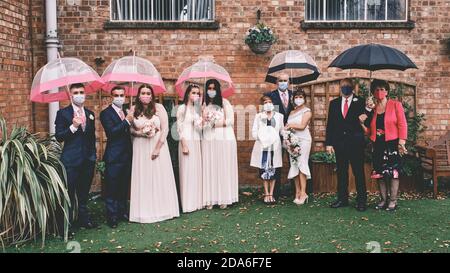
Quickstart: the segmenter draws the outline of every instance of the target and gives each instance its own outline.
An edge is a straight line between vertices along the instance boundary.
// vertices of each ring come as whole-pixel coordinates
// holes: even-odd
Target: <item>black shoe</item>
[[[89,221],[83,222],[79,224],[79,226],[80,228],[91,229],[97,228],[99,226],[96,223],[90,220]]]
[[[339,200],[337,201],[336,201],[330,205],[331,208],[335,208],[346,207],[348,206],[348,202],[349,201],[345,202]]]
[[[118,222],[116,218],[111,218],[107,220],[107,223],[110,228],[114,229],[118,227]]]
[[[390,204],[386,207],[386,211],[392,212],[397,210],[397,203],[396,201],[394,207],[389,206]]]
[[[363,212],[367,210],[367,205],[363,204],[358,204],[355,208],[358,210],[356,211]]]
[[[122,221],[128,222],[129,220],[129,214],[127,213],[123,213],[120,218],[121,222]]]

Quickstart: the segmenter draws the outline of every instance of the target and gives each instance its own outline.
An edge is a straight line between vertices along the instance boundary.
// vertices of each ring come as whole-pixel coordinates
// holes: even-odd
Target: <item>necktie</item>
[[[345,119],[348,112],[349,108],[348,103],[348,98],[346,98],[345,101],[343,113],[343,116]]]
[[[282,92],[282,96],[284,108],[287,108],[288,106],[288,101],[286,95],[286,93],[284,92]]]
[[[125,115],[122,109],[119,110],[119,115],[122,121],[123,119],[124,121]]]
[[[86,118],[82,110],[80,109],[78,109],[78,114],[82,121],[82,130],[85,131],[86,125]]]

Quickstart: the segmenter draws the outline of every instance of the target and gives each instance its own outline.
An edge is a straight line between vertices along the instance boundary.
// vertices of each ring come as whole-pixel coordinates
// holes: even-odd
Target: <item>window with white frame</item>
[[[407,21],[408,0],[305,0],[305,15],[306,21],[325,21],[329,22],[336,21],[340,22],[345,21],[353,22],[358,21],[374,21],[378,22],[382,21]]]
[[[156,21],[170,22],[185,21],[214,21],[214,5],[215,0],[110,0],[111,14],[111,21]]]

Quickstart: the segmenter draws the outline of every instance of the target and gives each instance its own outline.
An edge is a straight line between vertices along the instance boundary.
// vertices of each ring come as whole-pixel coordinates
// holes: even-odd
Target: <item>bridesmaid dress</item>
[[[300,174],[300,172],[306,175],[307,179],[310,179],[311,177],[310,169],[308,164],[309,158],[312,142],[312,138],[309,129],[309,125],[303,130],[295,130],[295,134],[300,140],[300,145],[301,149],[300,156],[296,164],[293,160],[291,156],[289,156],[291,165],[289,171],[288,175],[288,179],[292,179]],[[305,107],[297,112],[291,112],[291,113],[288,119],[288,123],[301,123],[304,113],[311,111],[309,108]]]
[[[162,221],[179,216],[179,210],[176,186],[171,159],[166,139],[169,131],[168,126],[168,118],[167,113],[161,104],[156,104],[156,114],[150,119],[144,116],[134,119],[133,124],[132,132],[141,131],[147,122],[152,122],[159,130],[153,138],[137,137],[133,137],[133,155],[131,185],[130,212],[130,222],[153,223]],[[164,142],[160,150],[159,156],[154,160],[151,159],[152,154],[159,140]]]
[[[227,127],[217,127],[213,128],[207,127],[203,130],[202,148],[203,206],[222,205],[229,205],[238,201],[238,172],[237,145],[233,127],[234,123],[234,114],[232,106],[228,100],[223,99],[223,108],[219,109],[215,106],[210,104],[206,107],[205,112],[214,111],[218,111],[223,118]]]
[[[177,116],[177,129],[180,137],[179,148],[179,166],[180,188],[181,203],[183,212],[192,212],[203,208],[202,193],[202,175],[201,132],[202,134],[201,128],[195,125],[195,122],[201,119],[201,115],[195,111],[195,107],[192,105],[182,105],[178,107]],[[182,138],[185,142],[189,151],[188,155],[183,154],[181,140]]]

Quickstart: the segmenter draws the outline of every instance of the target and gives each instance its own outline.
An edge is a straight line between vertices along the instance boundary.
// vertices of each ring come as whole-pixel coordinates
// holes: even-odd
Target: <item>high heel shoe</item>
[[[397,210],[398,206],[397,207],[397,202],[396,201],[391,203],[394,203],[394,207],[388,206],[386,207],[386,211],[392,212]]]
[[[381,202],[375,206],[375,209],[378,210],[382,210],[386,209],[387,205],[387,202],[385,201],[383,202]]]
[[[309,196],[307,194],[306,197],[302,198],[299,199],[300,203],[298,204],[302,205],[306,203],[308,203]]]

